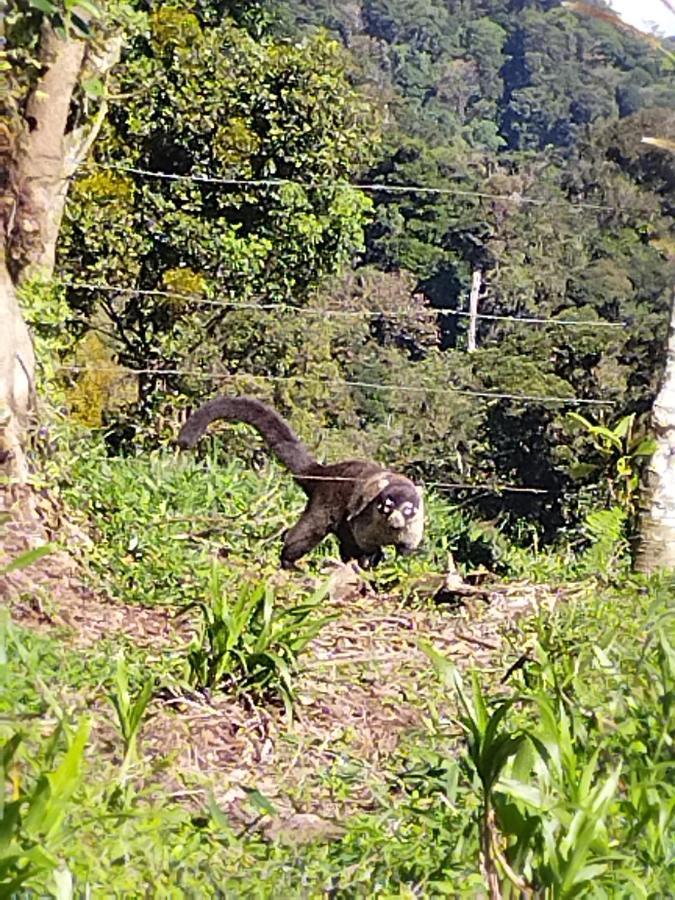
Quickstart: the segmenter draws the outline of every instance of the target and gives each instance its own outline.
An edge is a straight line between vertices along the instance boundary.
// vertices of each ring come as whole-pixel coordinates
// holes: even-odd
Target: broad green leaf
[[[79,785],[80,774],[84,751],[90,729],[90,720],[83,719],[75,734],[70,740],[69,746],[59,766],[52,772],[41,776],[31,797],[24,821],[26,832],[35,837],[41,834],[49,836],[58,826],[66,812],[68,802]]]
[[[49,0],[29,0],[30,6],[48,15],[54,14],[57,10],[57,5]]]
[[[532,784],[518,781],[508,778],[500,778],[498,784],[498,790],[524,803],[529,807],[540,812],[546,812],[550,807],[550,803],[540,790]]]

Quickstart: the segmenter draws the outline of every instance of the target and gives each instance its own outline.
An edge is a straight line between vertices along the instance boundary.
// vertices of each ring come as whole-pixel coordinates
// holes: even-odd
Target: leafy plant
[[[471,672],[471,696],[467,694],[460,674],[455,665],[426,643],[421,643],[421,647],[429,657],[437,672],[449,687],[453,687],[459,699],[461,710],[458,720],[466,736],[466,753],[461,760],[468,772],[470,781],[475,784],[480,793],[480,812],[479,823],[482,866],[490,897],[497,898],[502,896],[502,877],[520,890],[529,890],[528,885],[511,867],[499,847],[500,835],[495,815],[495,789],[507,763],[518,751],[525,738],[524,734],[505,727],[505,719],[514,701],[510,699],[500,700],[490,712],[476,672]]]
[[[577,575],[595,576],[604,579],[614,570],[617,562],[624,556],[628,546],[626,538],[627,514],[619,505],[611,508],[591,511],[584,520],[583,528],[591,543],[578,560]]]
[[[528,730],[527,741],[498,785],[495,804],[502,831],[509,845],[508,856],[521,872],[527,873],[537,889],[552,891],[552,896],[563,898],[577,896],[583,885],[605,873],[614,854],[606,824],[606,817],[617,791],[621,766],[617,765],[603,778],[600,762],[601,747],[588,755],[576,740],[565,707],[553,705],[544,695],[530,698],[539,715],[539,724]]]
[[[656,447],[656,442],[635,428],[635,413],[621,418],[613,428],[592,422],[577,412],[568,412],[568,419],[581,426],[591,439],[593,446],[602,459],[599,463],[586,462],[578,464],[572,471],[573,476],[579,477],[600,471],[605,472],[610,498],[629,516],[635,515],[635,497],[639,482],[638,462],[642,458],[652,455]]]
[[[120,781],[123,781],[129,767],[137,758],[137,737],[148,705],[152,696],[154,681],[153,677],[146,678],[140,690],[133,700],[130,694],[128,673],[124,655],[119,655],[115,675],[115,690],[108,694],[108,699],[117,714],[118,728],[123,741],[124,755],[120,772]]]
[[[457,718],[467,740],[457,755],[461,779],[448,783],[447,765],[426,766],[427,793],[452,791],[452,804],[468,804],[468,796],[479,797],[479,809],[465,825],[467,840],[471,831],[477,833],[485,882],[493,897],[513,897],[529,892],[555,898],[574,898],[594,888],[642,898],[660,895],[672,877],[672,843],[675,800],[672,778],[673,691],[675,687],[675,655],[671,639],[673,615],[669,608],[672,579],[632,582],[618,592],[586,593],[581,598],[538,620],[526,670],[526,689],[514,688],[490,701],[473,673],[470,695],[453,665],[430,647],[423,646],[443,680],[452,687],[460,704]],[[455,842],[448,837],[448,853],[456,854]],[[421,750],[412,748],[412,760],[421,758]]]
[[[213,566],[209,591],[209,601],[196,604],[202,615],[199,630],[189,648],[187,658],[189,683],[199,688],[228,687],[260,697],[276,694],[280,696],[290,717],[294,698],[293,678],[298,669],[298,656],[332,616],[314,617],[326,595],[328,587],[324,584],[306,603],[286,608],[276,606],[275,589],[269,582],[252,582],[245,580],[240,584],[226,580],[218,566]]]
[[[184,605],[202,597],[210,576],[210,560],[215,554],[225,557],[233,568],[246,565],[250,553],[276,555],[278,551],[268,536],[281,529],[292,500],[293,485],[278,479],[273,470],[261,475],[235,460],[219,465],[214,454],[202,461],[186,456],[178,461],[172,453],[162,452],[127,458],[109,458],[102,440],[90,437],[66,444],[46,466],[53,485],[56,481],[70,517],[87,529],[93,540],[82,552],[91,579],[96,588],[128,603]]]
[[[11,896],[22,886],[41,873],[49,873],[61,884],[70,882],[70,874],[57,856],[64,836],[63,821],[71,806],[73,796],[80,783],[82,762],[91,724],[85,718],[73,734],[59,724],[49,742],[53,747],[62,735],[66,737],[67,748],[61,762],[49,771],[43,770],[33,785],[22,782],[18,753],[23,737],[18,731],[0,745],[0,888],[5,896]],[[12,784],[12,793],[7,798],[7,784]]]

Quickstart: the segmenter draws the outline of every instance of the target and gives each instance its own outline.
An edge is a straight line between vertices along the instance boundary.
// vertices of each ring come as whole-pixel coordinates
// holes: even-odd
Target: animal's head
[[[350,520],[357,517],[369,506],[385,521],[388,528],[395,532],[405,533],[410,526],[416,524],[415,531],[419,530],[417,523],[423,522],[423,502],[421,489],[406,477],[388,472],[382,472],[367,480],[361,487],[349,515]]]
[[[423,503],[420,489],[407,479],[401,476],[389,477],[388,482],[379,493],[375,501],[375,505],[378,512],[386,521],[388,526],[395,531],[404,531],[423,514]]]

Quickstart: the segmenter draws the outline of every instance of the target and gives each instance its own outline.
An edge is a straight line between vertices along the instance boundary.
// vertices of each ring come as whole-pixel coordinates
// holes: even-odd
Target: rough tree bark
[[[7,243],[10,274],[16,284],[35,274],[50,276],[54,266],[56,245],[67,189],[67,162],[66,129],[72,96],[78,81],[84,58],[85,42],[77,39],[62,40],[57,37],[49,23],[45,22],[42,28],[39,55],[46,67],[28,98],[23,116],[25,126],[17,144],[14,162],[13,182],[15,193],[15,206]]]
[[[46,18],[41,29],[39,52],[42,69],[20,113],[17,105],[9,119],[13,125],[0,128],[0,326],[0,474],[15,482],[25,480],[27,469],[22,439],[33,408],[35,363],[31,339],[17,300],[16,287],[32,276],[50,277],[54,270],[56,246],[70,178],[86,154],[101,126],[106,110],[103,101],[96,116],[81,128],[69,129],[69,116],[74,92],[83,73],[105,76],[120,56],[121,37],[109,39],[103,52],[97,52],[92,44],[77,37],[59,38]]]
[[[647,467],[640,504],[639,530],[635,556],[635,569],[647,573],[662,569],[675,569],[675,292],[672,307],[665,368],[663,380],[652,411],[652,427],[657,444],[657,448]]]

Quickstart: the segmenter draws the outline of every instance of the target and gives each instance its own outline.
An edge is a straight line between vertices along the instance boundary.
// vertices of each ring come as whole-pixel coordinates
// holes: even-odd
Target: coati
[[[341,559],[345,562],[355,560],[364,567],[376,565],[382,558],[382,546],[393,545],[400,553],[407,554],[415,550],[422,540],[424,528],[424,510],[421,490],[407,478],[389,471],[372,461],[350,460],[329,465],[319,463],[276,410],[255,398],[222,396],[205,403],[190,416],[180,431],[177,442],[182,449],[193,448],[212,421],[221,419],[246,423],[258,431],[274,454],[289,470],[309,499],[300,519],[284,534],[281,566],[288,569],[332,532],[337,537]]]

